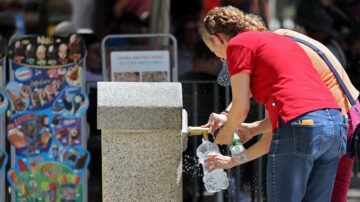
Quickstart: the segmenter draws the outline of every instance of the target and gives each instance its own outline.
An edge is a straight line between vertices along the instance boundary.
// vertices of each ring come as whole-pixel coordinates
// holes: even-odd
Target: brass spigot
[[[189,136],[198,135],[202,135],[204,139],[204,140],[208,140],[208,132],[209,128],[195,127],[189,126],[188,129],[188,134]]]

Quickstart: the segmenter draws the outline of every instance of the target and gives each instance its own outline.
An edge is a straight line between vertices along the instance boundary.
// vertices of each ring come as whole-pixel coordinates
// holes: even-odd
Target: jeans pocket
[[[324,123],[312,124],[308,124],[292,123],[292,130],[294,141],[294,154],[303,158],[311,158],[318,154],[323,149],[324,139],[324,129],[325,125]]]
[[[339,149],[339,153],[340,155],[344,155],[346,152],[347,136],[348,124],[341,123],[339,124],[340,126],[340,131],[341,137]]]

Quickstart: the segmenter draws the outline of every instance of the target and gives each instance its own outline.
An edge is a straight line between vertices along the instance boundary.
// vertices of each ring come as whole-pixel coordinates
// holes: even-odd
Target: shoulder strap
[[[354,99],[351,95],[349,91],[343,82],[341,78],[336,70],[332,64],[323,52],[317,48],[317,47],[310,43],[304,40],[300,39],[296,37],[285,35],[285,36],[290,38],[296,41],[304,44],[311,48],[316,52],[317,52],[319,56],[323,59],[330,68],[336,77],[343,90],[352,106],[356,105],[356,103]]]

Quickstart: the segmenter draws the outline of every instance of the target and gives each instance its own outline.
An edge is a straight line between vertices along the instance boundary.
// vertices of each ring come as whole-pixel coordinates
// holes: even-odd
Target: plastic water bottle
[[[247,159],[247,155],[245,149],[245,148],[241,142],[241,141],[237,133],[234,133],[234,136],[233,141],[229,146],[229,148],[231,152],[233,159],[238,162],[242,162],[246,160]]]
[[[220,153],[219,149],[217,145],[203,139],[201,144],[197,149],[197,155],[199,159],[199,162],[202,164],[204,176],[203,175],[203,180],[205,188],[208,192],[212,193],[227,189],[227,188],[229,184],[229,180],[226,173],[223,169],[220,168],[213,171],[209,173],[208,170],[210,170],[205,168],[204,160],[206,159],[208,154],[215,153]]]

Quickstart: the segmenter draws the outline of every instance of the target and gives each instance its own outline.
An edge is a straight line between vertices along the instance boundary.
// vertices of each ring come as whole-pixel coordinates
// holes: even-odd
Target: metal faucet
[[[195,127],[189,126],[188,129],[188,134],[189,136],[198,135],[202,135],[204,139],[204,140],[208,140],[208,132],[209,128]]]

